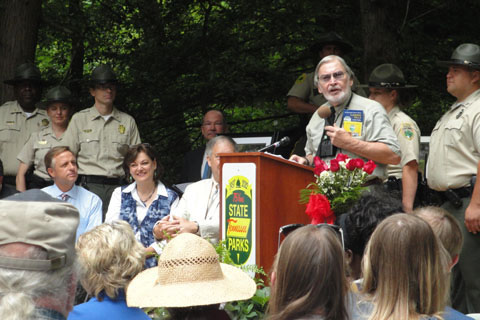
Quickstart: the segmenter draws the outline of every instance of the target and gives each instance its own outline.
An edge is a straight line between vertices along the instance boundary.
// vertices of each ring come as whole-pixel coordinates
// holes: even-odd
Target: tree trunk
[[[378,0],[359,0],[360,4],[364,50],[363,57],[363,73],[365,76],[364,82],[368,79],[369,75],[374,68],[380,64],[385,63],[397,63],[399,54],[399,30],[401,29],[402,19],[405,15],[406,6],[404,1]]]
[[[2,80],[0,84],[0,102],[2,102],[13,99],[13,91],[11,86],[3,84],[3,80],[13,78],[15,66],[28,61],[33,62],[35,57],[35,52],[37,41],[37,35],[41,14],[41,0],[2,0],[0,7],[0,73]]]

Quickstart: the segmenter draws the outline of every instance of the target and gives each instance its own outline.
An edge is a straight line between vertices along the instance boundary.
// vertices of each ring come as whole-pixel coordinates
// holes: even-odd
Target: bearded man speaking
[[[360,157],[364,159],[372,160],[378,165],[370,177],[371,183],[382,182],[386,177],[386,164],[398,164],[400,160],[400,148],[395,134],[389,121],[385,110],[379,103],[360,96],[350,91],[353,83],[353,72],[343,59],[333,54],[322,59],[316,67],[314,82],[319,92],[327,99],[327,103],[321,106],[313,115],[306,129],[307,139],[305,150],[306,154],[305,158],[293,154],[289,159],[301,164],[312,165],[314,156],[318,156],[324,160],[329,160],[335,157],[337,153],[344,153],[353,158]]]

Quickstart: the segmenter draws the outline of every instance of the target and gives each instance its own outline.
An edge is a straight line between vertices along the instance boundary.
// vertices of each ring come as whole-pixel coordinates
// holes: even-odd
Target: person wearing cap
[[[374,161],[376,165],[375,171],[369,177],[369,184],[380,184],[386,177],[386,164],[398,164],[400,160],[400,150],[398,142],[385,110],[378,102],[367,99],[352,92],[351,87],[353,83],[351,69],[341,57],[332,55],[324,58],[320,61],[316,68],[315,82],[319,90],[326,98],[328,102],[314,113],[306,129],[307,141],[305,148],[306,158],[294,154],[289,159],[302,164],[313,165],[315,155],[327,161],[335,158],[338,152],[346,154],[352,158],[361,158]],[[329,115],[324,114],[325,108]]]
[[[33,189],[12,196],[0,201],[0,214],[2,222],[0,228],[0,319],[18,319],[65,320],[73,306],[76,285],[75,262],[76,258],[75,247],[75,231],[79,222],[79,213],[73,205],[54,199],[44,192],[37,189]]]
[[[46,97],[46,110],[49,117],[51,125],[38,132],[32,133],[28,141],[23,147],[17,157],[20,162],[17,173],[16,182],[16,189],[22,192],[27,189],[36,188],[43,188],[54,183],[48,174],[45,166],[44,159],[46,154],[52,147],[64,144],[63,139],[64,132],[66,131],[70,118],[73,113],[73,108],[70,90],[63,86],[56,86],[48,91]],[[33,174],[27,179],[27,172],[33,164],[34,169]]]
[[[211,170],[206,159],[205,145],[197,149],[193,150],[186,153],[183,160],[181,182],[194,182],[211,177]],[[203,137],[207,142],[218,135],[227,132],[228,126],[224,114],[221,110],[216,110],[212,109],[205,113],[202,120],[201,131]]]
[[[304,135],[298,141],[294,149],[294,153],[304,155],[304,149],[306,140],[305,133],[305,129],[312,115],[317,109],[320,106],[327,102],[326,98],[318,90],[314,82],[314,78],[315,72],[302,73],[297,79],[287,94],[287,109],[291,111],[299,114],[301,123],[298,129],[300,135]],[[343,39],[340,35],[335,32],[329,32],[321,36],[318,40],[310,49],[314,56],[314,62],[318,61],[329,55],[333,55],[342,56],[353,51],[353,46],[347,41]],[[359,86],[361,84],[353,74],[353,83],[352,90],[362,96],[366,96],[363,88]]]
[[[40,100],[43,83],[40,72],[36,66],[30,63],[26,63],[18,66],[12,79],[3,82],[14,87],[14,95],[16,100],[7,102],[0,107],[0,159],[2,159],[4,166],[4,182],[14,188],[16,184],[16,176],[19,164],[17,156],[29,138],[31,134],[41,130],[49,125],[49,121],[45,111],[37,108],[36,104]]]
[[[208,163],[212,171],[212,177],[208,179],[204,179],[192,184],[188,185],[177,206],[172,206],[170,214],[155,223],[153,230],[153,234],[156,240],[162,239],[166,240],[171,237],[175,237],[178,233],[193,233],[209,239],[215,242],[219,241],[219,225],[220,221],[219,214],[219,188],[220,164],[219,153],[232,153],[238,151],[235,141],[231,138],[227,136],[218,136],[208,141],[206,149]]]
[[[421,134],[418,126],[415,121],[402,111],[399,106],[405,104],[406,101],[404,89],[417,87],[416,86],[407,84],[402,71],[395,64],[383,64],[376,67],[372,72],[370,76],[368,85],[370,92],[369,98],[378,102],[384,107],[399,142],[401,153],[401,160],[399,165],[388,165],[387,170],[388,180],[387,185],[394,189],[402,192],[402,202],[404,211],[408,213],[412,212],[418,183],[418,172],[420,141]]]
[[[54,184],[50,186],[40,189],[53,197],[73,204],[78,209],[80,216],[80,222],[77,229],[76,236],[77,239],[83,233],[92,229],[96,226],[102,224],[102,202],[97,195],[80,186],[75,185],[78,175],[78,168],[75,156],[68,147],[62,146],[57,146],[49,150],[45,156],[45,164],[48,174],[52,177]]]
[[[464,292],[455,291],[452,297],[452,306],[459,311],[466,313],[480,313],[480,278],[477,273],[480,265],[480,189],[477,177],[480,167],[479,163],[480,157],[480,45],[465,42],[455,49],[450,60],[437,62],[441,66],[449,67],[446,77],[447,92],[457,99],[450,108],[438,121],[431,134],[429,148],[430,157],[428,158],[426,175],[429,188],[435,190],[445,202],[441,206],[454,215],[461,225],[464,241],[458,265],[453,269],[454,288],[462,288],[461,278],[466,286]]]
[[[256,293],[256,285],[249,275],[237,267],[221,263],[215,249],[212,244],[196,235],[185,233],[177,236],[166,245],[158,263],[158,267],[150,268],[138,274],[129,284],[126,296],[128,305],[142,308],[149,307],[166,307],[173,319],[229,319],[225,312],[218,310],[219,303],[249,299]]]
[[[4,185],[3,182],[3,177],[4,179],[3,172],[3,163],[0,158],[0,199],[2,199],[12,195],[16,193],[18,193],[18,191],[14,188],[8,185]]]
[[[100,65],[92,71],[90,86],[90,93],[95,101],[94,106],[80,111],[74,114],[65,134],[66,143],[77,156],[79,171],[79,180],[80,184],[99,196],[103,203],[103,220],[107,210],[111,195],[115,188],[123,184],[123,174],[122,163],[129,146],[141,143],[140,136],[134,119],[129,115],[118,110],[114,105],[117,89],[117,77],[109,65]]]

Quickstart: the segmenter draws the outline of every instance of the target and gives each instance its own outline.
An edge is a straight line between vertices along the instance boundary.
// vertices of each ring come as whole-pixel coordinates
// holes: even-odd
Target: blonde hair
[[[463,237],[459,223],[447,210],[439,207],[428,206],[426,207],[416,209],[413,213],[417,216],[427,221],[443,245],[450,255],[451,260],[460,254],[463,242]]]
[[[439,317],[444,310],[449,290],[448,259],[445,251],[427,222],[413,215],[401,214],[395,214],[382,221],[372,235],[367,247],[362,264],[364,279],[362,292],[374,305],[369,320],[391,320],[418,319],[426,315]]]
[[[142,271],[145,258],[145,252],[143,246],[136,240],[133,232],[129,224],[124,221],[114,221],[110,223],[105,223],[81,235],[76,245],[80,270],[80,279],[83,286],[88,293],[97,297],[101,301],[100,293],[104,290],[106,295],[113,299],[117,296],[119,290],[125,289],[128,284],[138,273]]]
[[[343,251],[339,239],[333,230],[327,227],[316,228],[315,226],[310,225],[300,228],[291,233],[283,242],[277,254],[273,269],[276,275],[276,280],[272,287],[268,310],[269,319],[294,319],[319,312],[325,320],[338,320],[347,319],[345,301],[347,290],[347,285],[344,268]]]

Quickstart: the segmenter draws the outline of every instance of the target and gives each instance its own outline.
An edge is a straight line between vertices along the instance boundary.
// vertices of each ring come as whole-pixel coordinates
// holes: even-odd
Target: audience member
[[[100,197],[103,203],[102,214],[106,214],[111,195],[115,188],[123,184],[123,176],[122,163],[129,146],[140,143],[140,136],[134,119],[129,115],[118,110],[114,105],[117,89],[117,77],[111,68],[106,65],[101,65],[93,70],[90,83],[90,93],[95,101],[94,106],[80,111],[74,114],[65,134],[65,139],[73,152],[77,155],[79,170],[79,180],[81,185]]]
[[[0,159],[0,199],[2,199],[14,194],[18,192],[11,186],[4,184],[3,181],[4,176],[3,175],[3,163]]]
[[[178,196],[174,191],[166,187],[160,180],[163,173],[163,168],[156,155],[153,148],[148,144],[144,143],[130,147],[125,156],[123,164],[125,175],[131,184],[126,186],[116,188],[112,195],[106,217],[106,222],[111,222],[115,220],[123,220],[128,222],[133,230],[136,238],[146,249],[148,253],[162,252],[156,243],[152,232],[154,226],[157,221],[169,215],[171,207],[177,200]],[[152,267],[156,265],[156,259],[152,256],[146,260],[146,267]]]
[[[183,160],[182,174],[181,181],[184,182],[194,182],[211,177],[211,169],[206,159],[207,157],[205,150],[205,145],[197,149],[193,150],[186,153]],[[218,135],[226,132],[228,128],[223,112],[219,110],[209,110],[204,115],[201,127],[202,136],[207,142]]]
[[[49,150],[45,156],[45,164],[48,173],[52,178],[54,182],[53,186],[46,187],[41,190],[55,198],[71,203],[78,209],[80,216],[80,222],[77,229],[76,240],[83,233],[94,228],[101,223],[101,213],[102,203],[99,197],[91,192],[82,187],[75,185],[75,182],[78,176],[78,168],[75,156],[68,147],[58,146]]]
[[[459,268],[454,268],[454,287],[465,288],[465,292],[460,292],[451,298],[453,307],[463,312],[474,313],[480,313],[480,278],[477,273],[480,262],[480,189],[478,181],[474,179],[480,171],[480,65],[480,45],[466,43],[456,47],[449,61],[440,61],[438,64],[449,68],[446,77],[446,84],[448,93],[455,97],[456,101],[438,121],[431,134],[426,174],[429,187],[437,192],[444,202],[442,206],[456,218],[460,225],[462,230],[464,241],[458,264]]]
[[[62,145],[63,135],[67,128],[70,118],[73,113],[73,108],[70,90],[62,86],[56,86],[47,92],[46,99],[46,109],[51,125],[38,132],[32,133],[28,140],[21,150],[17,157],[20,162],[17,173],[16,180],[16,186],[17,190],[22,191],[33,188],[45,188],[53,183],[47,172],[44,161],[45,155],[52,147]],[[34,169],[33,174],[26,178],[27,172],[33,164]]]
[[[334,230],[325,225],[321,227],[310,225],[299,228],[288,235],[282,243],[275,259],[271,279],[271,294],[268,309],[268,319],[282,320],[299,319],[335,319],[339,320],[348,319],[346,304],[348,289],[344,269],[342,246]]]
[[[219,262],[219,257],[214,247],[207,241],[193,234],[185,233],[177,236],[168,243],[159,259],[158,267],[147,269],[136,276],[131,282],[127,289],[127,302],[128,306],[147,307],[163,307],[167,308],[173,319],[230,319],[224,310],[219,310],[219,304],[232,301],[250,299],[256,293],[256,284],[249,276],[239,268]]]
[[[332,113],[328,122],[320,115],[318,111],[314,113],[307,127],[306,158],[293,154],[290,159],[301,164],[313,164],[313,156],[318,156],[325,160],[329,160],[335,157],[337,152],[342,152],[353,158],[359,157],[375,161],[377,165],[375,170],[370,177],[371,180],[380,182],[386,178],[386,164],[398,164],[400,160],[400,152],[398,142],[384,108],[378,103],[355,94],[351,90],[353,72],[341,57],[331,55],[322,59],[317,66],[315,72],[315,83],[318,87],[319,92],[323,94],[328,102],[325,106],[318,109],[327,108],[328,112]]]
[[[214,241],[218,241],[219,237],[219,193],[220,159],[218,154],[223,153],[232,153],[237,151],[236,144],[230,137],[224,136],[218,136],[208,141],[206,149],[207,159],[208,163],[212,170],[212,178],[199,181],[188,186],[185,191],[177,206],[172,209],[170,216],[165,217],[156,224],[154,228],[154,235],[156,239],[167,239],[174,236],[178,233],[192,233],[197,234],[204,238],[208,238]]]
[[[378,192],[372,193],[365,193],[351,209],[345,214],[340,215],[337,221],[343,232],[346,257],[347,273],[351,280],[356,280],[361,278],[361,263],[365,248],[371,235],[379,223],[384,219],[392,214],[402,212],[402,204],[400,200],[391,196],[385,192]]]
[[[138,273],[142,271],[145,259],[145,253],[143,248],[137,241],[129,224],[124,221],[114,221],[110,224],[105,223],[81,235],[76,245],[81,283],[89,295],[94,296],[87,302],[75,306],[69,316],[68,320],[83,319],[95,320],[114,319],[118,320],[137,319],[151,319],[140,309],[127,306],[125,298],[125,290],[129,283]]]
[[[364,277],[361,291],[363,295],[357,304],[352,305],[352,319],[382,320],[389,319],[451,319],[448,314],[444,312],[448,297],[449,285],[448,254],[441,244],[428,224],[423,220],[413,215],[405,214],[395,214],[382,221],[377,227],[373,233],[368,244],[362,264]]]
[[[322,93],[318,91],[317,87],[314,83],[314,71],[308,73],[304,73],[299,76],[287,94],[287,109],[299,114],[300,118],[300,125],[297,130],[292,136],[295,140],[300,137],[295,146],[293,153],[304,156],[305,154],[304,148],[306,142],[305,129],[313,113],[322,105],[327,101]],[[353,46],[335,32],[330,32],[320,36],[316,43],[310,48],[313,55],[313,64],[329,55],[337,55],[341,57],[349,52],[353,51]],[[359,82],[353,74],[353,81],[352,90],[362,96],[366,96],[364,90],[359,86]]]
[[[43,83],[40,72],[36,66],[30,63],[25,63],[16,67],[13,79],[4,81],[4,84],[13,85],[14,89],[14,95],[16,100],[7,102],[0,107],[0,157],[4,164],[4,183],[13,187],[16,185],[16,175],[19,163],[17,159],[17,156],[33,132],[37,132],[49,125],[49,121],[46,112],[37,108],[36,103],[40,100]]]
[[[80,218],[77,209],[70,204],[59,201],[36,188],[10,197],[0,201],[0,214],[2,218],[0,225],[0,319],[19,320],[30,320],[65,319],[72,308],[73,304],[76,284],[76,278],[74,264],[76,258],[75,249],[75,232]]]
[[[409,214],[413,209],[418,182],[418,172],[420,141],[421,133],[415,121],[399,109],[404,106],[408,102],[406,89],[417,87],[414,85],[408,85],[401,70],[396,65],[390,64],[383,64],[376,67],[370,75],[368,85],[370,92],[369,98],[378,102],[384,107],[400,145],[401,155],[401,160],[399,165],[388,165],[387,170],[388,180],[387,185],[390,190],[400,191],[402,195],[403,210]]]

